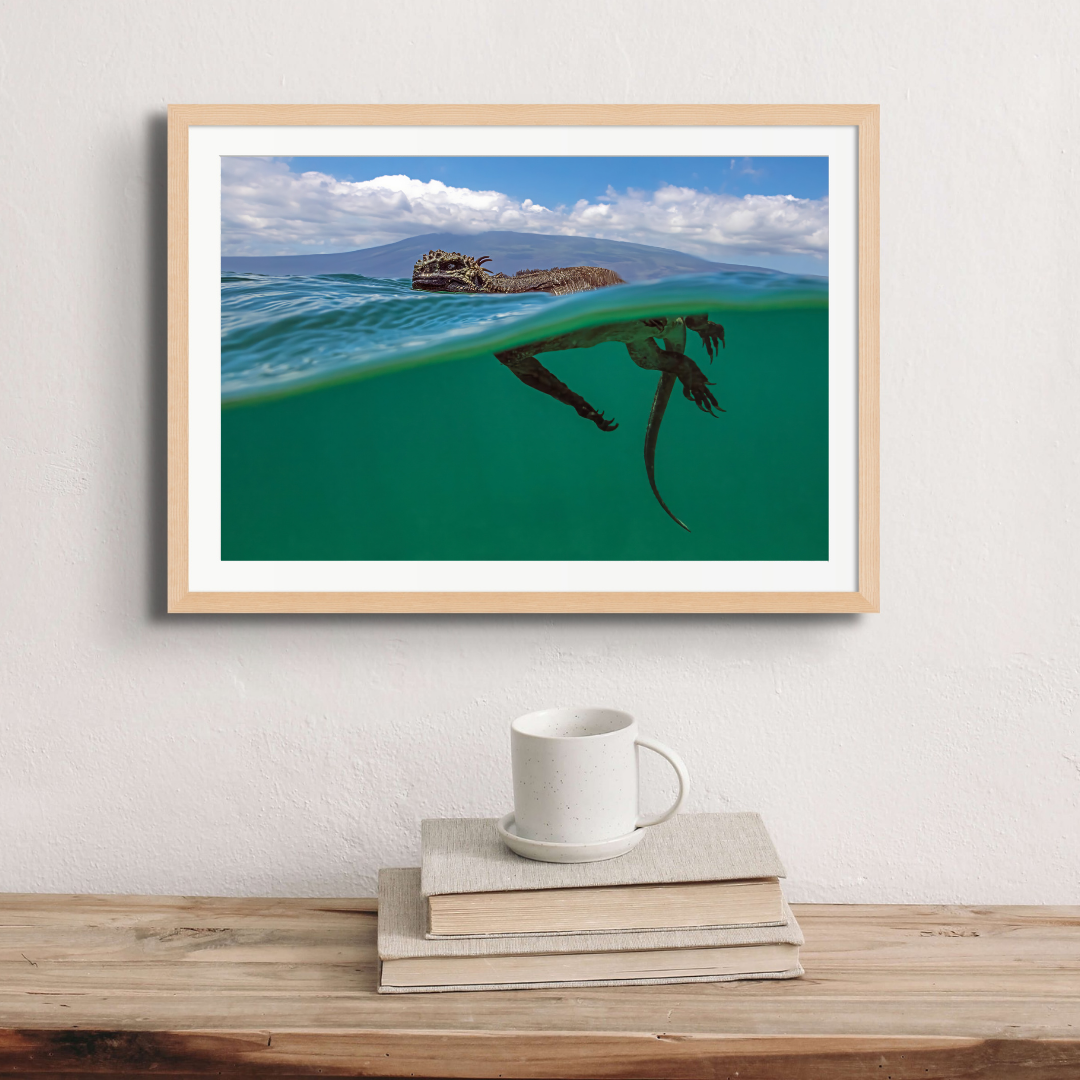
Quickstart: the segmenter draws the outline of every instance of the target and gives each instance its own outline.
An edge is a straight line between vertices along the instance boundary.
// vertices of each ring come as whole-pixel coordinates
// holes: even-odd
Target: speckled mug
[[[639,734],[636,720],[626,712],[600,708],[558,708],[529,713],[511,724],[511,742],[516,834],[527,839],[556,843],[601,843],[662,822],[675,815],[689,791],[689,776],[679,756],[666,746]],[[638,746],[650,749],[667,759],[678,775],[679,792],[674,804],[661,814],[642,817],[639,808]]]

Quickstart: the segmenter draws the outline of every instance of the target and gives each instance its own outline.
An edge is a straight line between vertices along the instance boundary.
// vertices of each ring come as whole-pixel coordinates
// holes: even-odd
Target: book
[[[789,908],[784,905],[784,923],[778,926],[599,933],[430,939],[425,933],[425,907],[419,868],[381,870],[379,877],[378,953],[380,961],[379,993],[393,993],[593,986],[792,978],[803,974],[798,958],[803,936]]]
[[[430,819],[422,822],[422,891],[427,900],[427,934],[436,937],[605,932],[615,930],[665,929],[779,925],[785,920],[779,879],[785,871],[759,815],[754,813],[682,814],[648,830],[636,848],[617,859],[591,863],[553,864],[525,859],[508,850],[499,838],[494,819]]]

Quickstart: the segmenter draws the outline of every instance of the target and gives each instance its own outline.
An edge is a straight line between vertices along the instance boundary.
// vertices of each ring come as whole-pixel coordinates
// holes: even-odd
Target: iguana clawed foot
[[[586,416],[587,419],[591,419],[598,428],[603,431],[608,432],[615,430],[619,426],[617,422],[613,420],[607,420],[602,412],[595,413],[595,415],[586,415],[579,410],[579,415]]]
[[[564,394],[558,392],[552,393],[550,389],[544,391],[572,406],[581,417],[594,423],[601,431],[608,432],[615,430],[619,426],[616,421],[605,418],[604,413],[595,409],[580,397],[569,390]]]
[[[719,406],[716,398],[708,387],[714,384],[707,379],[699,367],[691,360],[684,355],[668,351],[665,355],[679,361],[675,372],[682,385],[684,398],[692,401],[703,411],[715,416],[713,408],[726,411]]]
[[[684,321],[687,327],[699,334],[711,362],[719,352],[718,343],[720,347],[726,347],[723,325],[710,322],[707,315],[697,315],[695,316],[687,316]]]

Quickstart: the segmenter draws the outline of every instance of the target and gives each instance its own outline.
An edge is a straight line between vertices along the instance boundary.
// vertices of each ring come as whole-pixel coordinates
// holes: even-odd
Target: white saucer
[[[519,836],[514,830],[515,814],[511,812],[498,821],[496,827],[501,840],[511,850],[519,855],[533,860],[555,863],[580,863],[613,859],[625,854],[634,848],[643,839],[646,829],[639,828],[628,834],[604,841],[587,843],[563,843],[533,840]]]

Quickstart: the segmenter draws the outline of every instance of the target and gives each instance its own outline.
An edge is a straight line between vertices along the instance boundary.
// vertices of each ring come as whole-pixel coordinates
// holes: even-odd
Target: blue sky
[[[474,234],[491,230],[598,237],[669,248],[716,261],[742,263],[815,274],[828,274],[828,159],[820,157],[721,158],[621,157],[302,157],[290,158],[222,157],[222,252],[227,255],[274,255],[339,252],[374,247],[428,233]]]
[[[575,203],[580,197],[595,202],[610,187],[620,191],[630,188],[652,192],[666,184],[731,195],[791,195],[801,199],[822,199],[828,195],[828,157],[770,157],[748,158],[712,157],[459,157],[295,157],[286,159],[294,172],[318,171],[345,181],[365,181],[381,175],[405,174],[423,181],[438,180],[450,186],[479,190],[495,189],[522,201],[526,198],[552,208]]]

